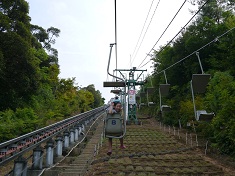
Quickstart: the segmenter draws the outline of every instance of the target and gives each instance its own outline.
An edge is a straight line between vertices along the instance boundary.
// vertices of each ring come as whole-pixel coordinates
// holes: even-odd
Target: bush
[[[232,76],[227,72],[216,72],[214,76],[211,80],[208,89],[208,93],[205,98],[205,103],[214,113],[215,111],[216,116],[212,121],[212,128],[214,137],[217,144],[216,145],[221,152],[226,154],[230,154],[234,156],[235,156],[235,113],[234,115],[235,107],[235,82]]]
[[[13,110],[8,110],[1,112],[0,113],[1,124],[0,125],[0,143],[5,141],[16,137],[30,132],[38,128],[39,121],[38,117],[31,108],[24,108],[22,109],[18,109],[14,112]]]

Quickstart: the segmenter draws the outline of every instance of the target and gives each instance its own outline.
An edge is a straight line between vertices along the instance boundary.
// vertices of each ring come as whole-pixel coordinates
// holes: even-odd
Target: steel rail
[[[90,117],[97,114],[98,113],[104,111],[107,107],[108,106],[103,106],[98,108],[97,108],[78,115],[69,118],[53,124],[24,135],[18,137],[5,142],[0,144],[0,166],[10,161],[28,151],[34,148],[42,143],[63,132],[69,128],[70,127],[77,124],[82,123]]]
[[[70,151],[65,155],[67,156],[65,156],[59,161],[55,164],[48,168],[44,168],[38,176],[41,176],[44,172],[53,168],[60,164],[64,159],[70,155],[70,154],[74,149],[75,148],[84,141],[87,136],[89,132],[92,128],[95,123],[97,123],[97,121],[101,116],[101,115],[105,113],[106,112],[101,112],[103,113],[99,113],[97,117],[99,117],[94,120],[96,121],[94,121],[86,132],[86,133],[83,138],[83,139],[78,142],[75,146],[74,145],[72,149],[70,149]]]

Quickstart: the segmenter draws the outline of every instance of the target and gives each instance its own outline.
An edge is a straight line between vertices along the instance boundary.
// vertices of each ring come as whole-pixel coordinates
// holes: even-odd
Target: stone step
[[[60,169],[61,171],[61,169],[66,170],[79,170],[83,169],[87,167],[86,165],[71,165],[73,166],[70,165],[68,166],[56,166],[54,170],[56,169]]]
[[[94,153],[93,152],[89,153],[83,153],[76,158],[81,158],[82,159],[84,157],[89,157]]]
[[[81,176],[85,175],[83,173],[85,172],[78,172],[80,173],[76,172],[77,173],[71,172],[62,172],[61,174],[60,172],[58,176]]]
[[[48,171],[46,173],[45,172],[43,176],[83,176],[85,171],[84,170],[72,171],[61,171],[63,172],[59,171],[52,170]]]
[[[68,164],[66,163],[55,166],[57,167],[54,168],[59,167],[57,168],[64,167],[78,167],[76,166],[80,167],[78,166],[83,166],[87,165],[88,162],[86,161],[82,161],[84,162],[76,162]]]
[[[80,160],[77,159],[80,158],[80,154],[79,156],[73,157],[67,157],[61,162],[64,163],[70,163],[76,160],[76,161],[81,161],[82,163],[83,159],[82,157]]]
[[[78,163],[74,164],[70,164],[70,166],[85,166],[87,164],[85,163]]]
[[[93,134],[93,136],[90,135],[86,138],[89,139],[85,142],[83,142],[76,147],[75,149],[79,149],[81,151],[78,155],[78,152],[71,152],[70,156],[66,157],[62,163],[61,163],[55,167],[47,171],[42,175],[45,176],[75,176],[84,175],[89,166],[90,161],[94,158],[93,157],[95,146],[101,139],[101,135],[103,131],[103,122],[101,121],[96,128],[96,130],[88,133]],[[74,157],[73,153],[77,153]]]
[[[74,162],[70,164],[85,164],[90,163],[88,162],[92,160],[92,158],[83,158],[83,162],[81,162],[78,160],[72,161]]]

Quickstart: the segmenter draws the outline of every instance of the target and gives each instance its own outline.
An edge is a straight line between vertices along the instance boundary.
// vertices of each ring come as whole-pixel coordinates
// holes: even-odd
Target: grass
[[[127,170],[132,171],[134,170],[134,167],[131,165],[130,165],[126,167]]]
[[[151,167],[147,166],[146,168],[145,166],[145,171],[150,172],[154,172],[155,170]]]
[[[166,154],[159,154],[164,151],[167,152],[174,151],[185,147],[185,144],[183,144],[173,137],[159,130],[156,126],[152,126],[153,123],[142,123],[145,125],[141,126],[133,125],[127,126],[127,132],[125,137],[124,142],[127,147],[128,148],[120,152],[119,145],[119,141],[115,142],[114,138],[113,147],[114,158],[108,160],[108,162],[102,162],[102,164],[97,164],[93,165],[91,171],[87,175],[91,175],[98,169],[100,173],[107,173],[112,172],[113,175],[126,175],[130,176],[135,175],[141,175],[145,176],[152,175],[196,175],[208,175],[206,174],[212,172],[216,175],[221,175],[221,170],[217,167],[203,160],[201,156],[197,155],[198,150],[190,150],[182,152],[178,152]],[[99,158],[106,157],[107,143],[107,139],[106,139],[103,146],[100,151],[99,155],[96,157]],[[120,154],[133,155],[131,158],[127,156],[118,158]]]

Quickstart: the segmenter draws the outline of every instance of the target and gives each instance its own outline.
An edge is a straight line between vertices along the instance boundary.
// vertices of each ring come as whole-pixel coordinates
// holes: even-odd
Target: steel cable
[[[201,10],[209,1],[210,0],[207,0],[198,10],[190,19],[184,26],[182,29],[181,27],[181,29],[168,43],[162,48],[161,49],[157,54],[156,56],[161,52],[171,43],[172,43],[172,42],[181,32],[181,31],[185,29],[186,27],[193,19]],[[143,61],[139,66],[141,66],[140,69],[141,68],[148,64],[151,60],[150,60],[143,65],[142,66],[141,65],[144,61],[145,59],[146,61],[147,56],[150,54],[154,47],[153,47],[146,56]]]
[[[159,38],[150,51],[146,56],[145,58],[138,67],[139,69],[141,65],[144,61],[145,61],[147,57],[157,44],[165,33],[176,17],[187,1],[188,0],[185,0],[174,16],[168,25],[163,32]]]
[[[193,52],[180,60],[171,65],[165,69],[161,71],[156,74],[157,75],[167,70],[172,67],[188,58],[197,52],[198,52],[206,47],[212,43],[217,42],[219,38],[223,37],[225,35],[235,29],[235,25],[234,27],[228,30],[222,34],[211,41],[198,49]]]
[[[150,21],[145,32],[140,44],[136,52],[132,62],[131,65],[133,63],[140,48],[142,44],[146,34],[151,23],[156,11],[159,5],[160,1],[161,0],[159,0],[157,5],[152,16]]]
[[[154,0],[152,0],[152,2],[149,9],[148,13],[143,26],[139,37],[133,52],[132,55],[133,57],[134,55],[136,50],[139,43],[141,37],[146,23],[151,9],[153,4]],[[132,64],[132,61],[130,61],[130,64]]]

